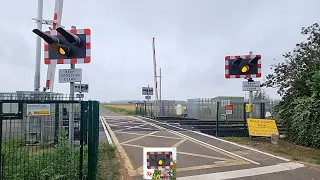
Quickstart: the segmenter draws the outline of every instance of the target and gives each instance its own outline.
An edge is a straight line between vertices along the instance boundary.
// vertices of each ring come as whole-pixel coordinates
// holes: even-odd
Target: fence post
[[[247,125],[247,116],[246,107],[246,103],[244,103],[243,106],[243,121],[244,125],[243,123],[244,127],[244,136],[247,137],[248,136]]]
[[[58,139],[59,125],[59,103],[55,103],[55,123],[54,138],[54,144],[57,144],[58,143]]]
[[[86,102],[82,101],[80,105],[81,107],[81,111],[80,128],[80,157],[79,174],[79,179],[82,180],[83,176],[83,163],[84,151],[83,153],[84,139],[86,138],[85,134],[86,136],[85,130],[86,122],[85,120],[87,116],[85,111],[87,110]]]
[[[145,102],[144,107],[144,116],[147,116],[147,108],[145,107],[147,107]]]
[[[261,119],[265,119],[265,102],[261,102],[260,105],[260,115]]]
[[[219,108],[220,104],[219,101],[215,104],[217,104],[216,111],[217,112],[216,115],[216,137],[219,137],[219,132],[218,134],[219,128],[219,116],[220,112],[219,114]]]
[[[3,127],[2,129],[3,124],[2,117],[3,104],[4,103],[0,102],[0,172],[1,170],[0,179],[2,179],[0,180],[5,179],[4,174],[4,168],[5,170],[4,165],[5,167],[4,162],[4,158],[5,158],[3,154],[2,153],[2,133]]]
[[[84,135],[85,133],[84,138],[85,136],[84,140],[84,144],[87,145],[88,143],[88,127],[89,111],[89,105],[87,100],[84,104],[85,104],[85,112],[84,116],[85,114],[84,123]]]
[[[93,166],[94,164],[94,159],[91,157],[94,157],[94,152],[93,145],[94,147],[93,136],[93,124],[93,114],[92,101],[88,101],[88,108],[89,106],[88,115],[88,180],[94,180],[95,174]]]
[[[137,107],[138,108],[137,104],[135,104],[135,114],[139,114],[138,113]]]
[[[94,175],[93,179],[96,180],[97,168],[98,163],[98,159],[99,137],[99,117],[100,119],[99,112],[99,101],[93,101],[93,123],[92,121],[93,129],[92,127],[93,133],[92,131],[93,137],[93,146],[94,150],[93,157],[91,157],[93,160],[93,169]]]

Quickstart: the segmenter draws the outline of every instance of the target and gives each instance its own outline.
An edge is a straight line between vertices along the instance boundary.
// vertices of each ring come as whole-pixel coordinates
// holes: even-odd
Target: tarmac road
[[[114,143],[117,147],[125,161],[129,174],[137,179],[142,179],[143,171],[143,147],[177,147],[177,179],[186,180],[219,180],[223,179],[250,180],[270,180],[320,180],[320,171],[310,169],[299,163],[292,162],[286,159],[245,147],[201,133],[181,129],[175,125],[165,124],[149,119],[130,116],[124,116],[102,109],[100,109],[101,115]],[[101,132],[101,136],[106,135]]]
[[[104,128],[101,121],[99,123],[99,141],[102,142],[108,142],[107,139],[104,129]],[[101,117],[102,116],[119,116],[121,115],[111,111],[109,111],[100,107],[99,112]]]

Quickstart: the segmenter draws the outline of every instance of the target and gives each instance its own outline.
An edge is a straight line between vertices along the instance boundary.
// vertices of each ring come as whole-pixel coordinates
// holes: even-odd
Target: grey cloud
[[[0,62],[5,63],[7,63],[15,66],[19,66],[27,68],[31,68],[34,67],[33,59],[35,59],[31,56],[33,55],[30,47],[26,42],[24,38],[21,34],[17,33],[12,33],[8,31],[1,31],[0,29],[0,34],[5,34],[5,36],[1,36],[0,39]]]

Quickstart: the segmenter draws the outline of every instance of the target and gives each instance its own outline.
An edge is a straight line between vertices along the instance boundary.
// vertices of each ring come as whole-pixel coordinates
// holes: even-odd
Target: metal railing
[[[0,171],[1,169],[0,179],[12,180],[15,179],[24,179],[28,180],[41,179],[49,179],[53,178],[60,179],[82,179],[86,177],[94,180],[97,168],[97,161],[99,130],[99,101],[71,101],[69,96],[61,94],[19,92],[21,93],[0,93],[0,123],[1,127],[0,138]],[[27,104],[47,104],[50,108],[50,113],[45,115],[31,115],[28,111]],[[75,113],[74,130],[74,139],[72,148],[68,143],[68,129],[69,113]],[[74,109],[69,109],[69,103],[74,104]]]

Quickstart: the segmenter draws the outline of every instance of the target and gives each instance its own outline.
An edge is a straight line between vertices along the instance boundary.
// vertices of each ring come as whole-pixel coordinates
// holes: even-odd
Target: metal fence
[[[1,129],[0,136],[0,172],[1,170],[0,179],[8,180],[19,179],[33,180],[36,179],[96,179],[99,130],[99,101],[84,101],[70,100],[69,97],[62,94],[44,93],[31,93],[21,92],[19,93],[0,93],[0,121]],[[69,114],[74,112],[74,140],[71,147],[68,142],[68,136]],[[39,112],[35,115],[29,109],[29,113],[27,106],[32,104],[35,105],[45,105],[50,107],[49,110],[50,114],[45,114],[48,112]],[[74,104],[73,109],[70,109],[70,104]]]
[[[150,117],[172,117],[176,116],[175,101],[171,100],[155,100],[157,101],[150,102],[146,101],[144,102],[140,102],[136,103],[136,114],[137,114]],[[156,107],[155,109],[155,105],[156,103]]]
[[[245,110],[245,106],[248,102],[242,97],[217,97],[215,98],[206,98],[188,99],[188,116],[194,118],[208,120],[216,120],[217,118],[221,120],[225,120],[226,119],[231,121],[234,120],[241,120],[246,114]],[[253,109],[252,113],[254,118],[258,118],[273,117],[275,116],[274,108],[279,101],[267,100],[255,100],[253,103]],[[233,104],[232,114],[227,114],[226,105],[230,105],[228,104]],[[216,106],[219,101],[219,107]]]
[[[193,123],[192,127],[196,128],[202,132],[212,135],[219,136],[248,136],[247,124],[246,119],[250,116],[246,111],[246,105],[248,102],[242,97],[225,97],[220,97],[212,98],[208,98],[188,99],[188,117],[192,118],[199,119],[199,122],[192,122]],[[277,117],[275,113],[274,108],[279,101],[261,100],[253,102],[253,109],[252,113],[254,118],[259,118],[263,119],[267,118],[271,118],[273,119]],[[279,131],[280,135],[285,133],[280,123],[276,121],[278,126]],[[232,105],[232,109],[225,108],[229,106]],[[202,124],[197,126],[193,124]]]

